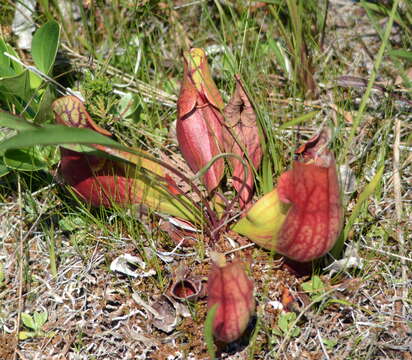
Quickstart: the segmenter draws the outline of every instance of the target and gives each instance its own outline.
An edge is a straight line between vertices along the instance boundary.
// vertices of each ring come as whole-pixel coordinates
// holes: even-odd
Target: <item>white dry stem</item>
[[[320,345],[326,360],[330,360],[330,358],[327,352],[323,343],[323,340],[320,333],[319,329],[317,327],[317,336],[319,340]]]

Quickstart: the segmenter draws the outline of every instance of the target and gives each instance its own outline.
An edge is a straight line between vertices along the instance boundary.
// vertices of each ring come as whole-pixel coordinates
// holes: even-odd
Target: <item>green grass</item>
[[[217,353],[224,359],[243,351],[249,359],[322,357],[333,359],[399,359],[408,352],[407,341],[411,331],[411,201],[411,81],[406,78],[406,70],[412,66],[410,57],[412,8],[407,1],[388,1],[383,4],[324,1],[269,1],[260,9],[255,2],[201,1],[193,2],[115,0],[58,2],[44,0],[33,16],[37,28],[54,19],[61,27],[61,40],[52,77],[73,90],[80,91],[95,122],[112,133],[120,143],[141,148],[153,154],[166,149],[178,152],[171,130],[177,115],[175,105],[183,72],[182,50],[199,46],[210,51],[209,61],[215,81],[226,104],[235,88],[234,74],[240,74],[256,109],[264,151],[264,164],[257,174],[256,199],[275,186],[279,175],[290,167],[294,150],[326,125],[334,129],[331,146],[339,165],[348,165],[353,172],[354,188],[343,194],[346,221],[340,245],[356,250],[361,267],[342,269],[333,275],[318,264],[314,271],[326,287],[314,302],[311,294],[302,294],[301,284],[309,280],[291,274],[268,252],[256,247],[235,252],[235,257],[249,262],[258,303],[256,332],[232,346],[217,346]],[[206,279],[208,271],[208,245],[198,240],[195,246],[177,249],[174,255],[159,257],[154,252],[170,252],[177,245],[159,227],[159,216],[134,209],[96,209],[83,204],[56,174],[58,155],[49,155],[46,170],[28,172],[11,169],[0,181],[0,359],[12,359],[5,344],[16,336],[17,313],[47,310],[48,318],[42,330],[56,332],[59,337],[52,341],[39,337],[18,342],[18,352],[26,357],[37,354],[80,353],[89,359],[132,359],[137,353],[161,359],[178,352],[198,359],[208,357],[202,330],[207,313],[205,297],[194,306],[196,316],[184,318],[170,335],[151,327],[150,311],[135,302],[131,296],[135,291],[152,307],[161,294],[166,293],[178,265],[187,265],[191,276]],[[133,279],[109,271],[111,261],[124,253],[140,256],[157,275]],[[0,109],[19,115],[29,103],[25,117],[33,121],[42,88],[29,100],[3,94],[0,80]],[[295,319],[285,334],[277,327],[283,315],[272,304],[280,300],[284,286],[299,300],[294,303]],[[0,15],[0,36],[12,46],[16,46],[16,36],[10,32],[14,9],[10,1],[0,0],[6,11]],[[336,80],[343,75],[362,77],[368,81],[366,86],[337,87]],[[125,117],[125,94],[131,94],[136,109]],[[232,249],[227,239],[223,238],[216,245],[221,252]],[[46,101],[43,120],[50,122],[52,117]],[[18,52],[25,64],[31,64],[31,55]],[[375,81],[385,87],[386,93],[373,91]],[[250,242],[228,235],[239,246]],[[61,2],[73,6],[64,16]],[[405,81],[400,87],[393,85],[397,75]],[[55,85],[49,84],[53,97],[58,96]],[[25,265],[23,274],[18,273],[20,261]],[[400,133],[395,126],[395,121],[400,122]]]

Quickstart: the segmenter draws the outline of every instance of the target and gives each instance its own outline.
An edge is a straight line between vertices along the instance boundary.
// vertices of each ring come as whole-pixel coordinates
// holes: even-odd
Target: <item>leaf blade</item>
[[[49,73],[54,63],[57,52],[59,42],[60,34],[60,27],[58,23],[54,21],[49,21],[48,23],[44,24],[41,28],[37,30],[33,37],[32,44],[32,54],[33,60],[37,68],[46,74]]]

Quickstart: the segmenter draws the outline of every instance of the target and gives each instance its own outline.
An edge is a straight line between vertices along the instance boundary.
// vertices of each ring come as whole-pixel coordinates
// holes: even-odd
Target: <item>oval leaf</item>
[[[36,327],[33,319],[32,316],[26,313],[21,313],[21,319],[24,325],[28,328],[35,330]]]
[[[31,148],[29,149],[10,149],[5,152],[4,157],[4,164],[8,167],[12,169],[23,171],[36,171],[48,168],[48,163],[44,161],[44,160],[40,152],[37,148]]]
[[[54,21],[50,21],[37,30],[33,37],[31,53],[32,53],[33,60],[37,68],[47,75],[49,73],[54,63],[59,43],[60,33],[60,27],[58,23]]]

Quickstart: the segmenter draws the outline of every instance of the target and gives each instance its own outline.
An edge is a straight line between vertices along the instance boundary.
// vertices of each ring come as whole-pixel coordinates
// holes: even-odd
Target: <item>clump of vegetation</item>
[[[410,260],[408,190],[411,175],[410,148],[410,80],[408,76],[411,8],[407,2],[396,0],[377,5],[373,3],[290,1],[282,3],[202,2],[189,4],[146,2],[132,6],[127,2],[41,3],[32,16],[38,28],[34,34],[31,51],[21,51],[3,23],[0,41],[0,124],[5,130],[0,147],[0,190],[2,213],[0,224],[0,297],[4,305],[0,314],[0,357],[8,359],[13,356],[6,344],[13,344],[15,354],[37,357],[39,350],[53,357],[61,354],[113,358],[219,357],[224,359],[242,351],[250,358],[322,357],[357,358],[384,357],[396,359],[409,351],[404,342],[410,332],[408,289]],[[52,71],[58,56],[84,72],[68,89],[58,84],[62,75]]]

